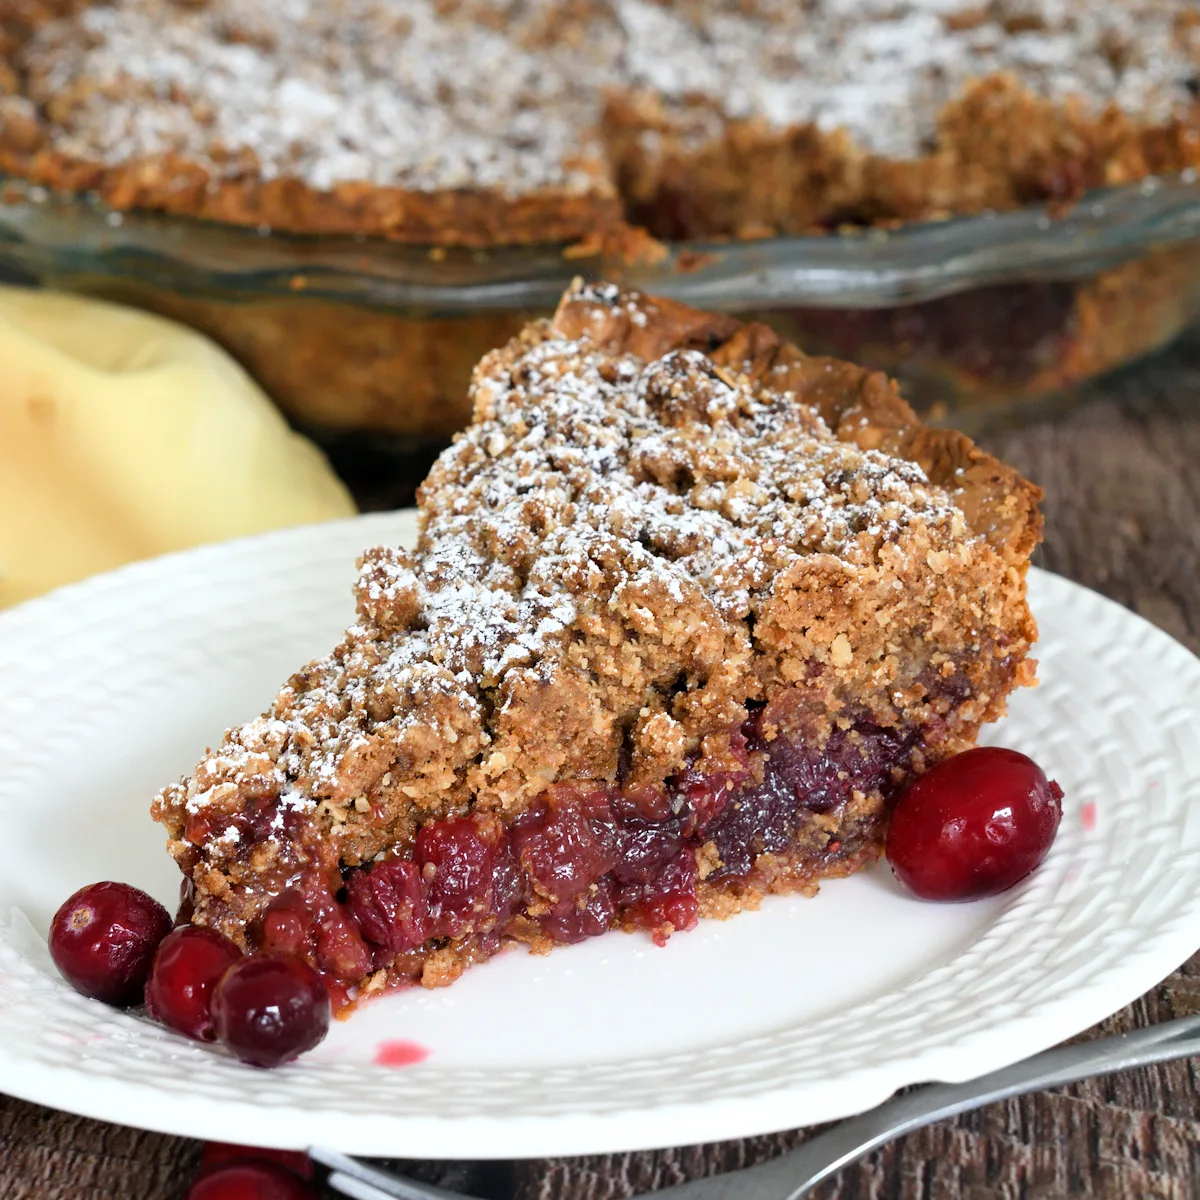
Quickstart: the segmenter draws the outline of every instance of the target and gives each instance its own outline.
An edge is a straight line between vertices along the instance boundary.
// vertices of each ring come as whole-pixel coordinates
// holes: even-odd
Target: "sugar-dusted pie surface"
[[[230,733],[185,782],[163,789],[153,807],[192,886],[191,914],[253,949],[265,945],[306,953],[348,999],[411,979],[440,985],[513,939],[541,949],[620,927],[648,929],[656,939],[756,903],[768,891],[812,890],[819,877],[847,873],[879,853],[890,802],[913,772],[973,743],[981,724],[1001,716],[1009,691],[1034,679],[1028,652],[1037,632],[1024,597],[1028,558],[1040,536],[1039,490],[958,433],[921,427],[888,378],[845,363],[806,356],[764,328],[604,285],[575,286],[550,321],[537,321],[478,365],[472,387],[475,421],[440,458],[420,492],[420,540],[412,553],[385,546],[364,554],[357,591],[358,619],[332,654],[295,674],[262,718]]]
[[[206,0],[194,4],[169,0],[26,0],[0,11],[0,166],[53,186],[100,190],[109,202],[284,229],[385,235],[407,241],[482,245],[590,236],[628,218],[659,236],[753,235],[974,212],[1051,198],[1200,164],[1200,28],[1192,0],[878,0],[859,4],[839,0],[399,0]]]

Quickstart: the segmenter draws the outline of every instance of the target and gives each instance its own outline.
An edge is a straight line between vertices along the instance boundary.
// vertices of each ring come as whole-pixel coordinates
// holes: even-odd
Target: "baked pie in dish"
[[[859,4],[834,0],[425,0],[107,0],[20,0],[0,6],[0,169],[55,188],[98,191],[114,209],[150,209],[286,231],[375,235],[421,244],[488,246],[588,238],[625,220],[661,237],[761,236],[1006,209],[1200,165],[1200,25],[1193,0],[901,0]]]
[[[416,549],[372,548],[361,558],[356,619],[332,654],[297,671],[261,718],[229,733],[184,782],[164,788],[152,805],[187,881],[186,914],[249,949],[301,954],[325,977],[337,1007],[411,981],[441,986],[512,941],[541,951],[619,928],[647,930],[656,940],[756,905],[769,892],[814,892],[820,879],[847,874],[880,855],[891,805],[907,781],[974,742],[981,725],[1002,715],[1009,692],[1034,680],[1025,572],[1040,534],[1039,490],[959,433],[922,426],[887,377],[840,361],[808,356],[762,327],[601,284],[572,286],[551,320],[537,320],[478,364],[470,390],[475,419],[438,461],[420,492]]]
[[[643,288],[732,305],[802,344],[902,375],[910,399],[942,421],[980,423],[1098,375],[1173,339],[1200,306],[1200,250],[1182,245],[1189,192],[1161,207],[1136,189],[1200,167],[1200,16],[1191,0],[459,0],[14,0],[0,5],[0,172],[0,266],[45,286],[101,295],[182,321],[213,338],[246,367],[297,424],[336,444],[345,435],[419,454],[422,467],[470,417],[463,400],[473,363],[550,306],[573,273],[617,274]],[[1049,203],[1053,215],[1088,194],[1089,225],[1077,231],[1040,213],[1001,238],[986,217],[945,241],[938,221]],[[761,236],[787,238],[763,256],[790,264],[771,299],[729,285],[721,267],[752,275]],[[827,269],[858,290],[872,271],[860,254],[902,229],[902,262],[874,277],[878,289],[829,301]],[[667,256],[660,239],[690,239]]]

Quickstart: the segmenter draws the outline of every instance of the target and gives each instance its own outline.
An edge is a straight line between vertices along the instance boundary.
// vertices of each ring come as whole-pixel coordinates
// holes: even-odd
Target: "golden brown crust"
[[[629,219],[646,224],[660,237],[758,237],[819,232],[845,225],[886,225],[1009,210],[1034,202],[1069,203],[1091,189],[1138,181],[1152,175],[1170,175],[1200,166],[1200,104],[1162,123],[1148,122],[1113,105],[1096,110],[1042,98],[1009,72],[974,82],[946,104],[937,121],[936,149],[910,158],[893,158],[863,151],[841,130],[825,131],[810,125],[778,130],[762,119],[718,121],[714,105],[701,125],[718,131],[698,138],[689,129],[695,115],[670,109],[653,93],[611,96],[605,116],[608,143]]]
[[[515,197],[501,190],[435,191],[431,193],[359,183],[338,184],[329,190],[318,190],[295,179],[216,181],[202,166],[166,155],[119,167],[79,160],[40,146],[31,153],[18,154],[0,144],[0,168],[55,189],[96,193],[111,207],[120,210],[153,210],[225,223],[297,233],[376,237],[421,245],[448,245],[477,248],[508,244],[570,242],[619,225],[621,208],[601,166],[585,164],[594,181],[585,192],[546,188]],[[0,129],[0,137],[27,142],[33,137],[26,113],[14,113]]]
[[[815,408],[837,436],[866,450],[875,450],[916,462],[934,485],[946,489],[967,518],[969,525],[1014,563],[1025,562],[1042,537],[1041,490],[958,431],[924,426],[901,395],[896,382],[882,373],[824,357],[807,355],[782,341],[769,328],[753,322],[713,353],[714,362],[750,365],[749,375],[796,394],[799,399]]]

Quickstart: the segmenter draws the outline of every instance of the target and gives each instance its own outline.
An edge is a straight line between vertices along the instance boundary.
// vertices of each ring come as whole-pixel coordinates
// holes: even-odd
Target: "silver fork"
[[[890,1099],[877,1107],[840,1123],[793,1150],[763,1164],[666,1188],[653,1194],[655,1200],[797,1200],[817,1184],[870,1151],[903,1134],[988,1103],[1105,1074],[1200,1054],[1200,1018],[1199,1014],[1127,1033],[1048,1050],[989,1074],[961,1084],[930,1084]],[[316,1147],[308,1151],[313,1160],[331,1169],[328,1185],[353,1200],[463,1200],[458,1194],[397,1176],[331,1150]]]

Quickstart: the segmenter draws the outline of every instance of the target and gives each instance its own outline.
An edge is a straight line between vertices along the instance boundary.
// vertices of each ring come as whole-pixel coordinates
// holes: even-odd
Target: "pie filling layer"
[[[764,729],[764,709],[755,706],[741,725],[715,739],[719,753],[698,755],[686,770],[660,784],[569,782],[554,784],[529,807],[506,821],[489,812],[425,822],[411,845],[361,866],[343,866],[330,839],[307,827],[309,815],[264,796],[237,817],[247,854],[270,838],[291,849],[281,855],[277,893],[246,932],[250,947],[302,954],[316,962],[342,1007],[361,993],[412,982],[449,983],[470,963],[491,956],[507,941],[522,941],[538,949],[581,941],[615,928],[649,931],[657,943],[695,926],[705,904],[736,908],[743,893],[811,888],[818,877],[848,873],[879,853],[890,803],[915,764],[931,753],[919,728],[905,733],[863,721],[846,721],[823,736],[820,747],[800,730]],[[203,841],[207,830],[193,827],[188,840]]]

